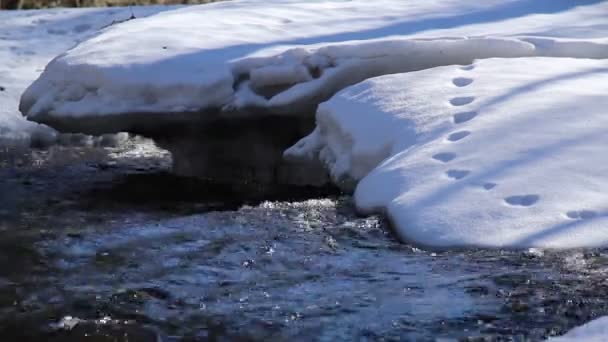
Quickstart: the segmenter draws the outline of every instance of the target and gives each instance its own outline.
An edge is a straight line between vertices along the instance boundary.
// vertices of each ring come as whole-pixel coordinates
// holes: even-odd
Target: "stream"
[[[170,175],[171,156],[138,137],[118,148],[72,147],[56,146],[46,150],[17,149],[0,151],[0,341],[158,341],[401,341],[405,340],[440,341],[535,341],[564,333],[571,328],[608,313],[608,250],[543,251],[534,249],[522,251],[490,250],[430,251],[397,242],[382,217],[360,217],[354,212],[351,198],[330,189],[284,189],[261,195],[244,194],[239,189]]]

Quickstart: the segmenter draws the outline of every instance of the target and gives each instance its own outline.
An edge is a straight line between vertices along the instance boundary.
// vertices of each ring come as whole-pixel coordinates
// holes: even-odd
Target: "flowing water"
[[[351,200],[328,189],[286,189],[270,194],[245,197],[239,190],[171,176],[167,171],[170,160],[168,155],[141,142],[117,149],[55,147],[45,151],[5,151],[0,176],[0,341],[238,341],[437,340],[541,340],[608,313],[608,250],[583,250],[563,252],[480,250],[433,252],[398,243],[385,223],[380,217],[359,217],[353,212]]]

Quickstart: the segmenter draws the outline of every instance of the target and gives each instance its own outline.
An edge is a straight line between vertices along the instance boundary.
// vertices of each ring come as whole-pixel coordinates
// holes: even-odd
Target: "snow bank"
[[[344,87],[377,75],[417,70],[440,65],[469,63],[475,58],[545,55],[570,55],[603,58],[608,54],[603,48],[606,42],[598,32],[608,31],[599,13],[608,11],[607,3],[555,1],[502,1],[466,2],[449,0],[417,2],[395,0],[365,1],[294,1],[274,0],[268,1],[237,0],[229,2],[190,7],[164,13],[110,27],[101,34],[79,45],[52,61],[41,76],[23,95],[20,110],[33,120],[52,123],[62,127],[88,129],[93,126],[97,129],[117,115],[125,115],[124,122],[109,124],[105,129],[111,131],[142,122],[148,117],[154,122],[159,115],[140,115],[134,118],[132,114],[190,113],[196,117],[223,109],[227,113],[246,112],[253,107],[280,114],[306,112]],[[575,44],[596,44],[595,53],[581,53]],[[96,121],[94,125],[86,125],[84,120],[110,116]],[[566,39],[572,48],[565,49],[559,39]],[[470,40],[463,36],[479,36]]]
[[[561,248],[608,245],[608,160],[604,149],[608,146],[608,118],[605,111],[608,105],[608,60],[554,58],[483,59],[467,67],[450,66],[375,78],[346,89],[318,108],[316,130],[285,153],[290,158],[319,158],[326,164],[336,182],[358,182],[354,196],[357,207],[364,213],[386,212],[402,239],[429,246],[445,247],[466,246],[502,247],[552,247]]]
[[[581,341],[590,342],[605,342],[608,338],[608,317],[602,317],[572,330],[563,336],[549,339],[549,341],[554,342],[577,342]]]
[[[68,9],[13,11],[0,11],[0,146],[13,145],[44,145],[57,141],[57,134],[53,129],[24,119],[18,109],[19,100],[22,93],[40,74],[48,62],[57,55],[72,47],[80,41],[98,33],[103,28],[111,24],[126,20],[131,16],[131,11],[127,8],[98,9]],[[148,7],[136,8],[134,14],[141,17],[177,7],[152,6]]]
[[[280,150],[298,138],[284,132],[279,144],[273,134],[248,134],[267,119],[287,118],[298,133],[312,121],[305,119],[321,103],[349,85],[371,79],[344,91],[319,107],[316,130],[285,153],[290,159],[320,159],[327,165],[335,181],[346,187],[356,187],[355,200],[361,212],[386,211],[403,239],[434,246],[549,247],[597,246],[607,244],[605,195],[607,189],[605,158],[600,150],[608,142],[601,132],[606,129],[606,59],[608,55],[607,1],[517,0],[464,1],[342,0],[307,1],[289,0],[237,0],[228,2],[182,8],[112,26],[54,59],[21,97],[20,110],[30,119],[65,130],[96,134],[126,130],[144,132],[164,143],[178,157],[175,166],[189,174],[228,174],[231,168],[240,178],[242,170],[271,179],[282,162]],[[229,160],[206,159],[228,149]],[[238,121],[248,115],[250,126]],[[369,79],[383,74],[397,75]],[[213,129],[214,123],[226,129]]]
[[[501,38],[473,38],[471,39],[453,39],[419,40],[398,39],[332,44],[318,48],[290,50],[273,58],[262,58],[262,64],[258,58],[240,60],[234,64],[234,71],[239,77],[251,80],[246,86],[252,88],[255,93],[267,95],[265,99],[259,97],[250,103],[242,99],[238,91],[236,95],[239,106],[262,106],[273,111],[292,113],[297,112],[294,108],[305,107],[318,104],[319,100],[326,99],[345,87],[375,76],[419,70],[437,66],[455,64],[467,64],[478,58],[501,57],[517,57],[535,55],[535,45],[523,41]],[[273,85],[283,85],[278,92],[273,93],[259,86],[258,76],[260,72],[268,78],[267,69],[272,69]],[[296,77],[294,70],[299,70],[299,81],[295,81]]]

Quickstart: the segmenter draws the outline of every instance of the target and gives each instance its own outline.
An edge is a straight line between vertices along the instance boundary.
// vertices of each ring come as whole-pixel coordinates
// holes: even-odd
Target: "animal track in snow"
[[[451,169],[446,172],[446,175],[450,178],[457,180],[461,179],[467,176],[470,172],[469,170],[465,170]]]
[[[533,205],[539,201],[540,197],[541,196],[533,194],[530,194],[526,195],[521,195],[511,196],[504,199],[504,201],[508,204],[512,206],[519,206],[528,207]]]
[[[455,142],[463,139],[471,134],[471,132],[464,130],[465,131],[460,131],[450,134],[447,138],[447,140],[451,142]]]
[[[463,112],[457,113],[453,115],[453,120],[455,124],[460,124],[471,120],[476,117],[479,114],[476,112],[470,111],[472,112]]]
[[[441,152],[443,153],[438,153],[432,156],[433,159],[446,163],[452,160],[456,157],[456,154],[455,153],[447,152]]]
[[[578,220],[583,220],[590,219],[596,216],[597,214],[596,212],[589,210],[582,210],[578,211],[570,211],[566,213],[566,216],[571,219]]]
[[[486,190],[490,190],[496,187],[497,185],[496,183],[486,182],[488,183],[485,183],[481,186]]]
[[[464,87],[470,85],[473,81],[473,79],[464,77],[457,77],[452,80],[452,82],[455,86],[460,87]]]
[[[466,96],[464,97],[457,97],[453,98],[450,100],[450,104],[454,106],[463,106],[469,104],[475,100],[475,97],[473,96]]]

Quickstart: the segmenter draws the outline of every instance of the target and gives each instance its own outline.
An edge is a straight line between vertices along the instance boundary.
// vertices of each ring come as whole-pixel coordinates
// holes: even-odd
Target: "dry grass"
[[[177,4],[198,4],[215,2],[220,0],[0,0],[0,9],[34,9],[58,7],[97,7],[120,6],[136,5]]]

